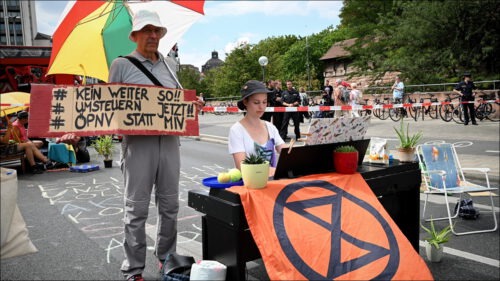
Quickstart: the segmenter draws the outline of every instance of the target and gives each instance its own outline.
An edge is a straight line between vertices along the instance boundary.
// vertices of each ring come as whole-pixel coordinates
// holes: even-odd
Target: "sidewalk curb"
[[[215,143],[227,145],[228,143],[229,142],[220,139],[210,138],[211,137],[197,136],[185,136],[185,138],[191,139],[197,141],[203,141]]]

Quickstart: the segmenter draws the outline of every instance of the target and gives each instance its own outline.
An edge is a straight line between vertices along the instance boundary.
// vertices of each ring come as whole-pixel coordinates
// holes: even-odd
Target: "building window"
[[[7,40],[6,36],[2,35],[0,37],[0,45],[4,45],[8,42],[5,40]]]

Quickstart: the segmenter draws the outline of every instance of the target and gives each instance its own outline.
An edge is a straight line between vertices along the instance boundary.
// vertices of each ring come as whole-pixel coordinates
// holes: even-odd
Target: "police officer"
[[[471,79],[471,73],[464,73],[463,77],[463,81],[459,82],[453,91],[460,95],[460,100],[464,102],[467,101],[475,101],[475,92],[472,91],[476,89],[476,87]],[[473,125],[478,125],[475,118],[475,114],[474,103],[464,103],[462,104],[464,116],[464,125],[468,125],[470,118]]]
[[[300,130],[300,119],[299,112],[285,112],[284,115],[280,130],[280,135],[284,141],[286,139],[288,132],[288,128],[289,120],[292,119],[294,123],[294,131],[297,141],[301,137]],[[283,91],[282,96],[283,105],[286,107],[296,107],[300,105],[300,95],[293,87],[293,82],[289,80],[286,82],[287,90]]]

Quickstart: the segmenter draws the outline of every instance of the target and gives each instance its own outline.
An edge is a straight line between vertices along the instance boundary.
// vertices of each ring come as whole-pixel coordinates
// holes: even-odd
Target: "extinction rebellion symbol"
[[[346,192],[342,189],[326,181],[316,180],[318,181],[311,181],[294,183],[286,186],[279,194],[276,200],[273,213],[273,219],[275,231],[283,251],[290,261],[300,273],[310,280],[331,280],[350,272],[361,268],[389,255],[387,264],[383,271],[370,279],[377,279],[390,280],[395,274],[398,268],[400,259],[399,253],[399,249],[395,235],[387,222],[377,210],[366,202]],[[298,253],[287,234],[285,227],[285,221],[284,214],[285,208],[308,219],[324,228],[331,233],[331,249],[327,276],[325,276],[319,273],[305,262]],[[341,229],[342,207],[342,200],[348,200],[370,213],[380,224],[386,235],[389,245],[389,249],[374,244],[367,241],[363,241],[346,233]],[[287,202],[288,198],[297,191],[309,187],[313,187],[326,189],[335,193],[335,195],[327,196],[299,201]],[[368,253],[357,258],[343,262],[341,260],[341,239],[362,249],[368,252]],[[332,209],[331,224],[305,210],[311,208],[324,205],[331,205]]]

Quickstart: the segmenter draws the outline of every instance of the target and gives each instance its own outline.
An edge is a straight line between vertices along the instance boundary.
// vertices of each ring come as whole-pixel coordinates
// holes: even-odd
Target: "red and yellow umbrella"
[[[159,14],[162,23],[168,30],[167,34],[160,42],[159,51],[168,52],[193,23],[204,15],[204,0],[151,1],[124,1],[120,0],[98,1],[77,0],[69,3],[53,36],[53,46],[49,68],[47,75],[56,74],[70,74],[94,77],[104,81],[108,80],[108,71],[112,61],[119,56],[129,55],[137,46],[127,38],[132,28],[132,15],[137,11],[143,9],[155,11]]]

